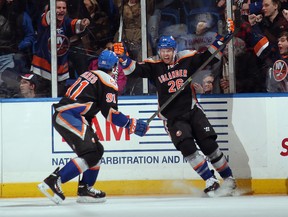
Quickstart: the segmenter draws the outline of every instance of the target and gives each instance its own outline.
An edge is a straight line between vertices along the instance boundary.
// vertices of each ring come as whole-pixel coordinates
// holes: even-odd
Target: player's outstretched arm
[[[109,118],[108,116],[107,120],[120,127],[123,127],[129,130],[129,134],[133,134],[133,133],[139,136],[143,137],[149,129],[149,125],[145,122],[141,120],[133,118],[129,118],[120,112],[113,109],[110,109]]]

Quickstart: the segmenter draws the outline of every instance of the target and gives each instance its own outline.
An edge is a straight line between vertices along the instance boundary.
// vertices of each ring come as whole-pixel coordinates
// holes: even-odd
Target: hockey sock
[[[93,186],[95,183],[97,179],[100,168],[101,160],[99,160],[99,162],[94,166],[90,168],[83,173],[83,176],[80,182],[83,183],[88,184],[88,186]]]
[[[85,160],[81,158],[77,157],[75,158],[70,160],[59,172],[59,174],[61,178],[61,182],[64,183],[72,179],[80,174],[84,172],[88,169],[88,166]]]
[[[201,176],[203,180],[206,180],[212,177],[213,175],[211,171],[208,166],[208,164],[203,155],[200,155],[198,151],[195,152],[195,153],[184,158],[190,163],[190,164],[195,171]]]
[[[93,186],[95,183],[97,179],[99,173],[100,167],[98,166],[97,168],[95,167],[89,169],[84,172],[83,175],[81,182],[82,183],[84,183],[88,185],[89,186]]]
[[[208,156],[211,162],[211,163],[216,170],[220,175],[222,178],[226,178],[230,176],[234,176],[232,175],[232,171],[228,164],[228,163],[224,155],[220,150],[218,147],[213,153]]]

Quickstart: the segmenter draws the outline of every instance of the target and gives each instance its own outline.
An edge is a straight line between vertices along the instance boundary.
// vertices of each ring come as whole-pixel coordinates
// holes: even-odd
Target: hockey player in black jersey
[[[209,122],[197,100],[195,94],[193,94],[188,84],[181,92],[159,115],[161,119],[165,120],[168,132],[177,150],[179,150],[192,167],[206,183],[206,187],[204,191],[210,196],[214,196],[230,195],[236,187],[236,183],[233,177],[232,172],[224,155],[220,149],[216,141],[217,136],[212,126]],[[172,36],[163,36],[159,39],[158,48],[158,55],[147,59],[143,62],[139,63],[129,58],[126,54],[124,44],[121,42],[114,44],[114,51],[118,56],[123,67],[124,73],[128,76],[147,78],[156,86],[158,98],[158,102],[160,107],[178,90],[182,87],[182,85],[201,65],[207,59],[223,44],[224,40],[229,37],[234,30],[234,24],[232,20],[228,19],[228,29],[229,33],[225,38],[221,37],[217,37],[216,41],[203,53],[197,53],[197,51],[186,50],[177,53],[177,46],[176,42]],[[221,189],[218,181],[208,166],[206,159],[207,157],[212,165],[224,180]],[[221,57],[222,52],[219,52],[211,62],[212,64],[218,61]],[[197,148],[195,141],[200,149],[200,151]],[[200,153],[201,151],[205,156]]]
[[[139,136],[144,136],[149,127],[147,123],[133,118],[128,118],[118,110],[118,87],[116,82],[111,76],[113,72],[117,72],[118,58],[114,52],[109,50],[105,50],[99,55],[98,64],[99,69],[94,71],[88,71],[82,74],[76,81],[67,91],[64,97],[57,103],[53,105],[55,110],[52,121],[55,128],[65,140],[72,149],[78,156],[73,158],[61,169],[57,168],[54,172],[38,185],[40,191],[57,204],[61,203],[65,198],[61,188],[61,183],[65,183],[77,176],[83,174],[82,179],[79,181],[77,202],[83,203],[88,202],[101,202],[105,201],[105,193],[93,188],[96,181],[99,170],[100,164],[104,149],[91,125],[92,118],[100,111],[105,118],[112,123],[120,127],[127,128],[130,134],[134,133]],[[48,189],[52,189],[53,195],[49,194]]]

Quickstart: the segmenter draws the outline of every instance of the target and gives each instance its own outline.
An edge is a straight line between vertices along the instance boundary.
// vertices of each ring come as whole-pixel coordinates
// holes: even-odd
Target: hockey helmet
[[[113,68],[113,67],[117,66],[118,62],[118,58],[116,54],[113,51],[109,50],[106,50],[102,51],[98,59],[98,68],[101,69],[112,70]]]
[[[159,40],[158,45],[158,49],[167,48],[173,48],[175,51],[176,49],[177,44],[175,38],[174,40],[173,36],[162,36]]]

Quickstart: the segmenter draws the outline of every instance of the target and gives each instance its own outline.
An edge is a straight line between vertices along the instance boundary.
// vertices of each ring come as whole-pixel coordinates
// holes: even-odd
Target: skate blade
[[[53,202],[58,205],[62,203],[64,201],[56,194],[55,194],[52,196],[47,190],[51,188],[44,182],[39,184],[38,185],[38,189],[48,198]]]
[[[210,191],[206,193],[207,198],[208,197],[212,197],[211,198],[215,197],[215,191]]]
[[[215,191],[214,196],[215,197],[232,197],[237,195],[236,192],[236,190],[234,189],[229,189],[221,188],[221,187]]]
[[[75,201],[78,203],[102,203],[106,202],[106,197],[102,198],[95,198],[87,196],[78,196],[77,200]]]

